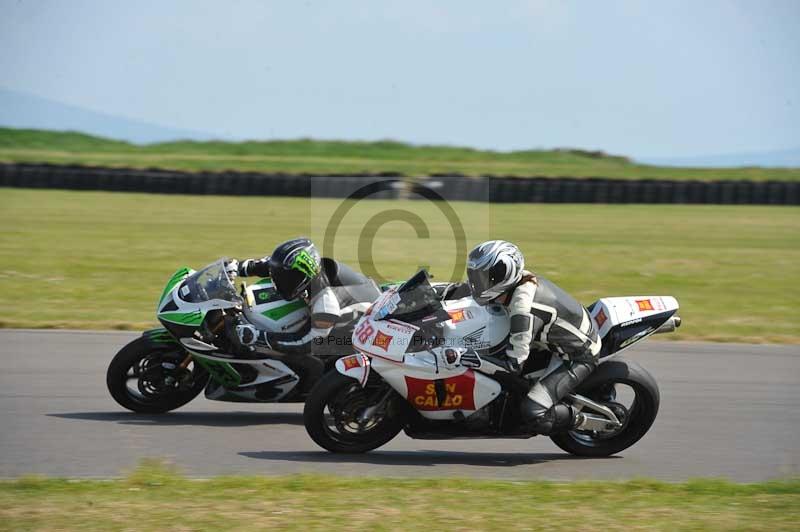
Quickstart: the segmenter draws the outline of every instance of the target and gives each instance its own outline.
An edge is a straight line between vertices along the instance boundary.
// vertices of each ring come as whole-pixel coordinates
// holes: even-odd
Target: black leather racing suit
[[[321,273],[310,283],[303,297],[310,309],[310,317],[297,332],[283,333],[264,333],[266,342],[277,351],[289,354],[308,354],[313,350],[315,354],[342,352],[342,342],[349,342],[354,323],[380,294],[380,290],[371,279],[330,258],[321,258]],[[248,263],[247,276],[269,276],[268,259],[262,259]]]

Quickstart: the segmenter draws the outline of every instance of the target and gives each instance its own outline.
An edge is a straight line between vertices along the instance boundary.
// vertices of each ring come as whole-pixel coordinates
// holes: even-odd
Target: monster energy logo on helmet
[[[270,256],[269,263],[270,272],[276,288],[283,298],[289,300],[298,297],[321,272],[321,259],[313,243],[308,238],[297,238],[285,242],[279,245]]]
[[[313,278],[317,276],[319,272],[319,265],[309,252],[304,249],[303,248],[295,257],[291,265],[292,269],[300,271],[309,278]]]

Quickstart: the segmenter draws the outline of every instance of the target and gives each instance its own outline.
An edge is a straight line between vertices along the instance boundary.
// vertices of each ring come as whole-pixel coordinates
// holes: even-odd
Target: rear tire
[[[162,362],[179,362],[188,354],[179,345],[153,346],[151,341],[144,337],[140,337],[123,347],[112,360],[107,371],[107,386],[110,393],[117,403],[125,408],[134,412],[148,414],[158,414],[168,412],[184,405],[196,397],[208,383],[209,375],[203,368],[196,364],[191,372],[190,386],[185,389],[167,387],[156,392],[150,389],[145,389],[146,394],[142,392],[141,379],[141,367],[148,364],[156,372],[161,369],[157,366]],[[138,390],[131,389],[130,384],[136,377],[138,370],[139,376],[136,382]]]
[[[378,414],[378,418],[370,428],[360,432],[354,430],[361,427],[355,423],[354,417],[365,408],[378,403],[376,397],[382,397],[388,390],[387,385],[377,386],[369,384],[363,389],[358,382],[335,371],[331,371],[322,377],[314,388],[306,401],[303,414],[305,427],[309,435],[318,445],[331,452],[338,453],[364,453],[379,447],[391,440],[402,430],[402,425],[391,404],[393,397],[389,398],[382,415]]]
[[[660,405],[660,395],[656,381],[644,368],[633,362],[620,359],[614,359],[599,365],[596,370],[575,392],[600,402],[609,402],[603,395],[610,385],[621,384],[628,386],[635,392],[635,399],[628,412],[628,418],[624,421],[622,431],[609,437],[594,437],[590,434],[579,431],[571,431],[550,435],[551,440],[560,448],[574,455],[588,457],[605,457],[621,452],[634,444],[646,434],[655,420]]]

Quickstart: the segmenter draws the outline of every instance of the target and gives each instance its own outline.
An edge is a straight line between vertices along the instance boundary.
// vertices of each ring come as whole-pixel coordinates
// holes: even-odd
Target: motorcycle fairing
[[[306,303],[298,299],[287,301],[280,296],[271,279],[261,279],[257,283],[249,285],[245,289],[247,300],[249,304],[244,306],[243,312],[247,320],[261,330],[269,332],[296,332],[301,328],[310,315],[310,311]]]
[[[425,418],[437,420],[455,419],[458,411],[464,416],[469,416],[499,396],[502,386],[493,379],[463,366],[449,367],[442,363],[442,351],[447,348],[434,348],[433,350],[406,354],[402,363],[376,357],[371,360],[371,369],[379,373],[383,379],[413,406]]]
[[[362,354],[355,354],[338,359],[335,363],[335,368],[341,374],[354,379],[363,387],[366,385],[370,370],[370,359]]]
[[[510,321],[508,310],[502,305],[480,306],[471,297],[443,302],[443,307],[451,319],[442,322],[443,347],[462,348],[471,348],[481,352],[491,351],[505,344],[510,328]],[[414,333],[419,330],[417,326],[394,319],[372,319],[374,315],[370,315],[370,319],[363,319],[356,327],[353,337],[353,344],[360,351],[369,355],[401,363],[415,340]],[[382,309],[381,304],[386,300],[376,302],[375,308]],[[386,298],[390,300],[391,294],[385,293]]]
[[[602,339],[615,325],[627,326],[638,320],[647,318],[665,313],[669,313],[668,317],[678,310],[679,306],[676,299],[670,296],[628,296],[626,297],[614,297],[602,298],[589,307],[599,335]]]
[[[678,311],[679,305],[676,299],[670,296],[627,296],[602,298],[588,307],[590,313],[602,342],[601,358],[618,353],[654,333]]]
[[[365,316],[357,325],[353,334],[353,344],[356,349],[367,355],[402,363],[406,355],[406,351],[411,344],[414,334],[419,328],[413,325],[392,319],[375,320]]]
[[[420,379],[406,375],[405,378],[407,390],[407,400],[413,404],[417,410],[423,411],[446,410],[456,409],[470,411],[475,411],[474,396],[475,374],[471,369],[460,375],[443,379],[432,380],[426,379]]]
[[[254,402],[265,401],[273,402],[279,401],[290,393],[300,381],[300,377],[289,366],[278,360],[267,358],[257,360],[247,359],[221,358],[210,353],[201,353],[192,351],[195,360],[208,370],[216,383],[222,384],[223,389],[219,390],[215,383],[210,382],[206,389],[206,397],[213,400]],[[269,397],[259,396],[259,390],[270,389]]]
[[[163,346],[178,345],[178,341],[173,337],[167,329],[163,328],[156,328],[154,329],[146,330],[141,335],[147,339],[151,346]]]
[[[482,354],[490,354],[505,345],[510,331],[510,319],[508,309],[502,305],[479,305],[472,297],[466,297],[461,299],[444,301],[443,306],[451,319],[442,324],[445,341],[445,345],[456,348],[460,347],[474,349]]]
[[[213,269],[224,272],[225,259],[220,259],[199,271],[183,268],[179,269],[169,280],[160,299],[157,311],[157,317],[164,327],[177,339],[190,336],[200,327],[210,311],[237,307],[239,303],[219,298],[214,294],[209,297],[201,297],[197,294],[192,293],[188,285],[195,277]],[[227,279],[225,283],[231,284]],[[232,284],[229,290],[233,290]]]

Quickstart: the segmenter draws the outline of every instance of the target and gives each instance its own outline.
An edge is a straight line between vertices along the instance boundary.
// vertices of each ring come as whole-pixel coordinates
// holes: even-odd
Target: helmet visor
[[[306,288],[310,280],[306,275],[299,271],[291,269],[277,268],[271,271],[274,284],[283,299],[290,300],[297,298],[302,291]]]
[[[473,299],[480,304],[485,304],[500,295],[496,288],[498,284],[503,282],[505,274],[505,265],[498,263],[488,270],[482,269],[467,269],[467,275]]]

